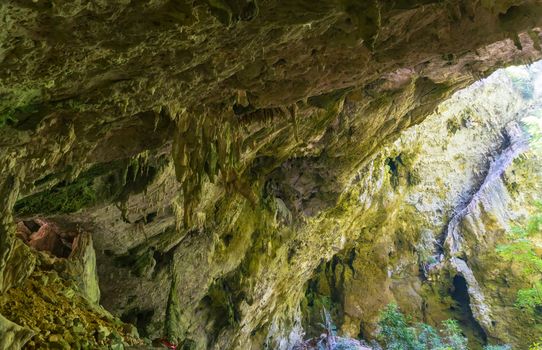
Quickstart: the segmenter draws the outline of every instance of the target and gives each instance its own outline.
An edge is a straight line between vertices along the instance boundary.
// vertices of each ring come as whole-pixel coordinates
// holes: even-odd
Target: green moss
[[[118,196],[123,187],[120,171],[123,169],[123,161],[97,165],[85,172],[74,181],[62,181],[51,188],[21,199],[17,201],[14,207],[15,215],[22,216],[33,214],[62,214],[76,212],[83,208],[96,204],[99,200],[101,201]],[[99,181],[103,177],[103,181]]]
[[[174,272],[172,275],[171,287],[168,300],[166,314],[165,329],[167,337],[172,340],[177,341],[181,340],[185,338],[185,331],[188,326],[182,316],[182,307],[181,302],[178,297],[180,287],[177,275]]]
[[[37,111],[37,102],[41,95],[41,91],[37,89],[32,89],[24,91],[16,91],[9,94],[7,98],[3,98],[0,102],[0,127],[16,124],[21,115],[26,115],[34,113]]]
[[[136,335],[130,332],[132,327],[124,324],[102,308],[87,299],[77,286],[77,276],[71,273],[80,269],[74,267],[74,261],[65,259],[53,259],[45,254],[35,255],[39,261],[36,268],[29,277],[20,285],[11,289],[0,296],[0,313],[13,322],[33,331],[35,335],[23,348],[28,349],[117,349],[124,344],[129,345],[141,344]]]
[[[17,201],[14,208],[16,215],[23,216],[34,214],[63,214],[76,212],[87,207],[111,200],[125,202],[130,195],[139,194],[147,188],[148,184],[154,181],[158,175],[167,166],[167,157],[160,157],[150,161],[143,155],[139,156],[102,164],[97,164],[82,174],[74,181],[62,181],[50,188]],[[55,180],[54,176],[47,175],[34,182],[34,186],[41,186]]]
[[[78,211],[83,208],[91,205],[95,203],[97,199],[96,191],[92,186],[92,179],[86,178],[64,186],[62,184],[58,185],[49,190],[24,198],[16,203],[15,208],[16,215],[25,215],[39,213],[43,214],[64,213],[70,213]]]
[[[20,120],[25,119],[30,115],[35,114],[38,110],[38,105],[34,104],[30,104],[20,107],[7,109],[1,112],[0,113],[0,127],[11,125],[16,125]]]
[[[239,311],[236,305],[236,292],[234,284],[238,284],[234,280],[225,278],[226,279],[219,279],[210,287],[207,298],[208,297],[213,315],[220,315],[215,325],[216,334],[218,334],[221,329],[226,326],[236,326],[240,319]]]
[[[11,111],[5,111],[1,114],[0,115],[0,127],[2,127],[16,122],[16,120]]]

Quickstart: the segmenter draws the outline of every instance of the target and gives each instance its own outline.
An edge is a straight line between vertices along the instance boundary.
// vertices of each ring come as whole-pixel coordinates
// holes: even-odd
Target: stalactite
[[[184,203],[184,224],[188,227],[191,223],[193,213],[201,197],[203,183],[208,179],[211,183],[215,183],[218,176],[221,176],[225,184],[232,184],[237,182],[240,176],[239,169],[243,139],[239,123],[231,113],[213,113],[210,109],[198,115],[190,115],[184,114],[179,117],[173,145],[173,156],[177,180],[181,183]],[[241,188],[237,185],[226,186],[226,188]]]

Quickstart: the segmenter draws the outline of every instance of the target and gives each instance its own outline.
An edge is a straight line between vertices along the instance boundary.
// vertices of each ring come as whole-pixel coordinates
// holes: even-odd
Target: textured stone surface
[[[26,273],[23,281],[0,296],[0,313],[11,321],[2,321],[1,332],[4,349],[19,349],[24,344],[27,349],[59,348],[64,349],[76,348],[85,349],[107,348],[118,349],[124,345],[142,344],[132,326],[123,323],[101,307],[95,303],[97,282],[89,272],[95,267],[89,259],[91,247],[87,247],[85,255],[74,254],[70,259],[57,258],[45,253],[34,253],[33,257],[37,266],[30,273]]]
[[[18,325],[10,321],[4,317],[0,315],[0,331],[2,335],[0,342],[0,349],[4,350],[13,349],[19,349],[33,336],[33,332]]]
[[[304,285],[321,263],[356,243],[366,220],[383,223],[390,216],[370,204],[391,201],[378,184],[362,176],[364,205],[357,207],[358,197],[349,188],[359,169],[384,177],[385,167],[372,158],[386,140],[391,140],[407,127],[422,122],[445,97],[501,66],[539,59],[542,11],[539,1],[317,1],[176,0],[67,2],[10,0],[0,4],[0,192],[0,273],[4,274],[16,231],[12,213],[19,220],[39,217],[93,236],[103,305],[124,320],[136,324],[142,335],[152,338],[168,337],[187,347],[204,348],[287,348],[299,339],[301,323],[299,304],[305,293]],[[390,235],[380,243],[384,252]],[[406,181],[403,174],[393,181]]]
[[[388,169],[380,172],[362,171],[363,188],[376,188],[368,193],[361,189],[360,203],[377,212],[376,220],[367,215],[359,228],[362,232],[357,243],[318,268],[315,277],[309,282],[303,309],[306,329],[314,335],[319,309],[323,305],[333,309],[335,317],[346,334],[371,338],[375,331],[379,310],[390,302],[397,302],[404,311],[425,322],[436,325],[448,318],[458,319],[469,337],[471,346],[476,347],[478,342],[509,343],[518,348],[526,347],[539,338],[538,319],[513,307],[518,287],[526,285],[522,277],[496,254],[496,245],[505,241],[510,226],[522,222],[532,209],[533,201],[540,199],[540,161],[538,151],[527,151],[521,133],[514,121],[529,115],[533,103],[524,100],[512,89],[505,73],[500,72],[487,81],[466,89],[439,106],[437,113],[421,124],[403,133],[398,141],[389,146],[376,158],[374,167]],[[466,284],[462,290],[461,279]]]

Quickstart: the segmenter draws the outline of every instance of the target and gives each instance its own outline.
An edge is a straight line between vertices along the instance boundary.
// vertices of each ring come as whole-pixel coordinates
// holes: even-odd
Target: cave
[[[542,273],[530,265],[542,259],[539,247],[542,192],[542,5],[539,0],[449,1],[413,0],[390,1],[372,0],[184,0],[118,1],[4,0],[0,7],[0,349],[177,349],[360,350],[415,349],[494,350],[525,349],[541,339],[539,283]]]
[[[451,307],[452,311],[458,315],[457,318],[464,324],[462,328],[472,331],[473,335],[472,337],[478,340],[480,344],[487,344],[487,336],[484,330],[478,323],[474,317],[471,308],[467,281],[462,276],[458,275],[453,277],[452,286],[452,290],[450,294],[456,303],[457,304]]]

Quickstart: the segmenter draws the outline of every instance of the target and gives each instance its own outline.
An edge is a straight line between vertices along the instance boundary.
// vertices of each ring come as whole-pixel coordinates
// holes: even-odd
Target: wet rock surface
[[[149,339],[167,338],[185,349],[287,349],[301,340],[303,318],[299,306],[306,297],[306,283],[320,272],[324,263],[337,261],[345,276],[372,269],[364,279],[364,289],[383,296],[379,303],[362,306],[354,291],[344,305],[343,330],[369,336],[377,306],[392,298],[388,285],[420,315],[423,308],[437,310],[424,313],[436,319],[447,313],[438,298],[428,298],[425,307],[416,256],[411,251],[420,234],[396,223],[402,221],[419,228],[411,212],[393,209],[406,197],[416,210],[437,217],[434,230],[484,175],[469,172],[503,143],[493,126],[478,135],[485,151],[456,164],[467,176],[448,181],[410,170],[416,163],[412,144],[382,154],[382,147],[412,125],[420,124],[450,94],[503,66],[540,59],[542,6],[536,1],[291,1],[105,1],[79,2],[10,0],[0,4],[0,264],[1,315],[37,332],[28,347],[76,341],[78,332],[46,318],[52,307],[67,321],[80,317],[89,347],[139,342],[122,330],[122,322],[103,311],[96,311],[98,301],[115,316],[138,327],[139,335]],[[405,279],[394,279],[395,271],[382,268],[403,262],[389,251],[405,253]],[[447,134],[470,126],[469,114],[447,123]],[[45,284],[57,263],[77,270]],[[59,225],[60,231],[46,223],[35,229],[20,224],[40,219]],[[426,199],[403,190],[422,182]],[[425,153],[445,146],[428,136]],[[42,311],[37,319],[24,314],[30,307]],[[443,167],[433,174],[446,171],[446,159],[433,159]],[[342,289],[360,290],[360,286],[345,283]],[[483,125],[483,118],[475,111],[473,121]],[[78,233],[78,237],[63,237],[62,232]],[[39,294],[25,294],[23,285]]]

